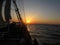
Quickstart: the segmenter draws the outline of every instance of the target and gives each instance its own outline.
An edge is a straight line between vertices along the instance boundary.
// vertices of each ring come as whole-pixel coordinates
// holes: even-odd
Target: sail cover
[[[2,7],[4,0],[0,0],[0,24],[4,23],[4,21],[2,15]]]
[[[10,22],[9,21],[11,18],[11,12],[10,14],[11,10],[11,0],[6,0],[5,8],[4,12],[5,14],[5,18],[6,22]]]

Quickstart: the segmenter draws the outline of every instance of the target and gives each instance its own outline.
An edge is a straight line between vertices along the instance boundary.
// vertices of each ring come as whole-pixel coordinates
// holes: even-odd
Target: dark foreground
[[[22,26],[15,23],[13,23],[8,26],[0,28],[0,45],[32,45],[32,41],[31,36],[30,37],[28,30],[27,32],[27,27],[24,25],[22,25]]]

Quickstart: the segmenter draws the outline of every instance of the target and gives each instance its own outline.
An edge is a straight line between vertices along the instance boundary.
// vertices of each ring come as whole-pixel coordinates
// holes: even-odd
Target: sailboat
[[[1,23],[0,27],[1,25],[0,30],[0,45],[32,45],[32,40],[30,35],[28,31],[27,32],[27,28],[21,17],[21,13],[20,15],[19,10],[16,3],[16,0],[0,0],[0,25]],[[17,24],[14,22],[10,23],[11,17],[11,1],[12,1],[15,7],[15,11],[18,19],[19,20],[19,24]],[[6,2],[5,5],[4,11],[5,21],[3,20],[2,13],[2,7],[4,2]],[[5,26],[4,27],[4,25],[5,25]]]

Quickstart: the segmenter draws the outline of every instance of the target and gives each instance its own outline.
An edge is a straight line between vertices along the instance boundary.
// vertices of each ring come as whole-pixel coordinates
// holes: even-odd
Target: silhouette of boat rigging
[[[5,45],[6,44],[6,45],[34,45],[32,44],[32,39],[28,31],[27,31],[27,28],[21,17],[21,14],[19,13],[19,10],[16,3],[16,0],[0,0],[0,24],[4,25],[2,27],[0,27],[0,45]],[[15,22],[10,23],[10,20],[11,20],[11,1],[12,1],[15,7],[15,12],[16,12],[16,15],[19,21],[19,24],[17,24]],[[3,6],[3,4],[6,1],[6,3],[5,3],[5,8],[4,8],[4,16],[5,16],[5,19],[6,21],[4,21],[2,16],[2,6]],[[1,25],[0,25],[1,26]],[[5,25],[5,26],[4,26]]]

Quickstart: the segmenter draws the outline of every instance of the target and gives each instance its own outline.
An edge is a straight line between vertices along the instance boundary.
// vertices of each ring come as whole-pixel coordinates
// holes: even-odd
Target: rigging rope
[[[20,15],[21,15],[19,12],[19,10],[15,1],[16,0],[13,0],[14,5],[15,7],[15,11],[17,15],[18,20],[20,21],[18,22],[22,21],[22,19]]]
[[[24,0],[21,0],[22,7],[23,9],[22,8],[24,15],[23,13],[25,22],[26,24],[26,17],[24,7]]]
[[[20,22],[22,20],[21,15],[23,15],[24,19],[23,19],[26,23],[26,19],[24,7],[24,1],[22,0],[20,0],[20,5],[19,3],[20,9],[20,13],[19,15],[19,10],[16,4],[15,0],[13,0],[14,5],[17,16],[18,20],[20,17]]]

